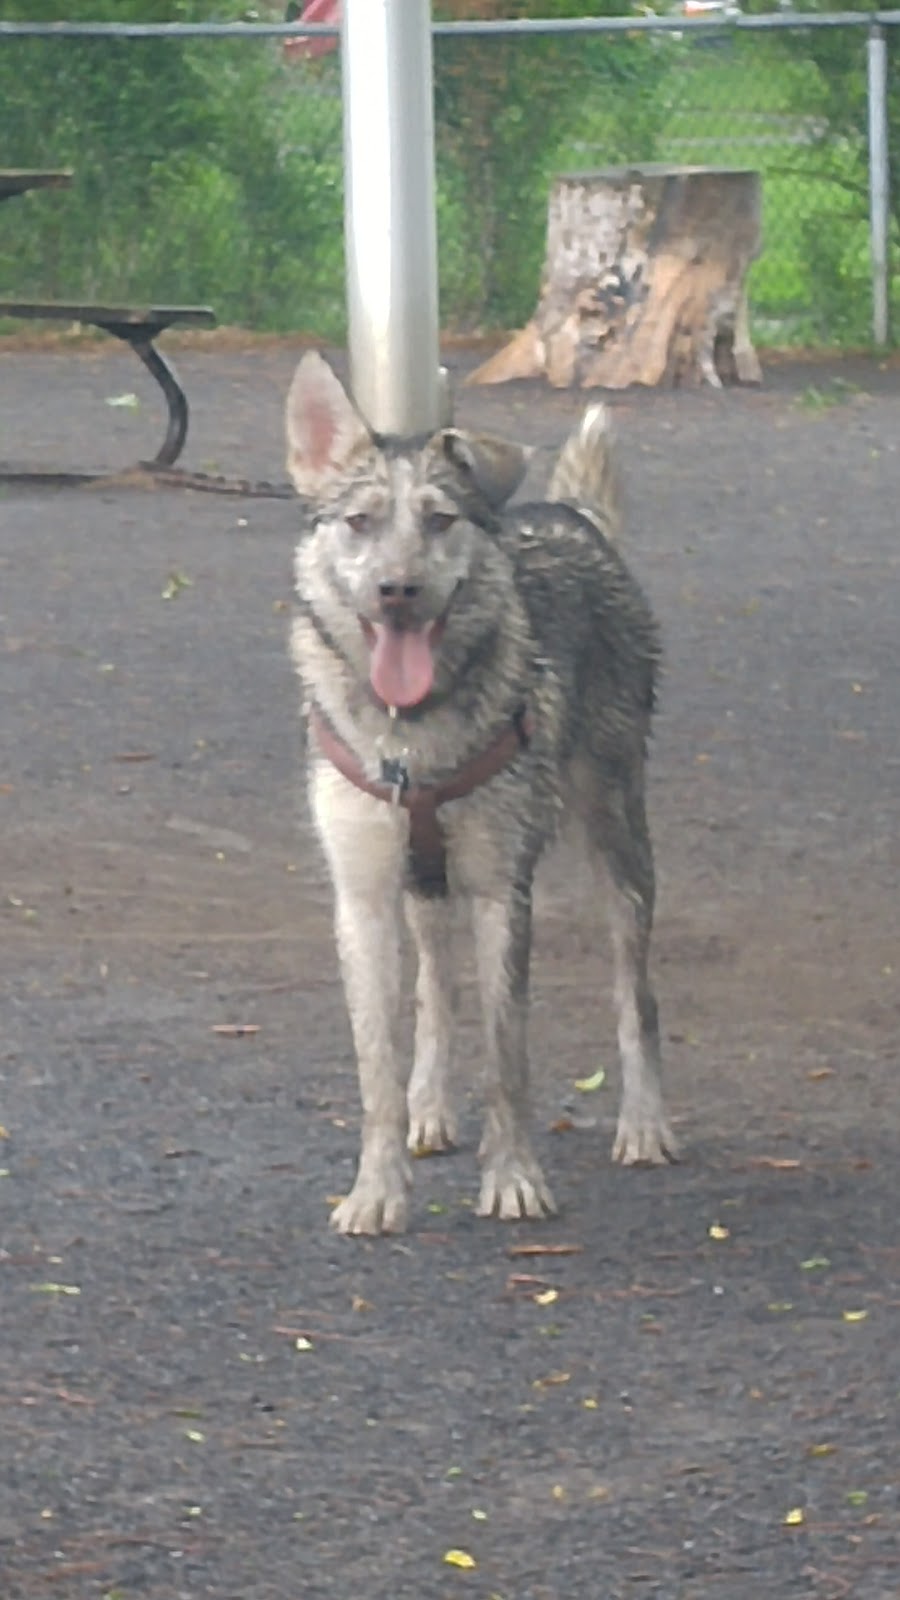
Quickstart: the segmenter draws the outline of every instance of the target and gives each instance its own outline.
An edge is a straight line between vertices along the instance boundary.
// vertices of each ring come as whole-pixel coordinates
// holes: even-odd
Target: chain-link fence
[[[534,309],[542,266],[547,192],[554,172],[632,162],[752,167],[763,173],[764,245],[749,282],[754,337],[763,344],[863,344],[871,338],[866,27],[674,29],[669,26],[627,32],[476,37],[437,33],[434,49],[442,324],[460,330],[509,327],[523,323]],[[326,338],[341,337],[344,308],[340,75],[336,52],[305,61],[275,37],[37,37],[5,32],[0,23],[0,166],[73,168],[71,191],[29,195],[0,210],[0,294],[114,300],[204,301],[215,305],[221,320],[254,328],[309,329]],[[892,234],[900,214],[900,88],[889,79],[888,122],[893,149]],[[900,28],[886,27],[892,50]]]

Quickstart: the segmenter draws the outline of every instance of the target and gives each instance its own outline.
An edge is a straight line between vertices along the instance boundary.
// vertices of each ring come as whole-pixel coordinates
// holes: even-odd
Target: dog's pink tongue
[[[417,630],[397,630],[378,623],[372,625],[375,635],[370,658],[370,681],[378,697],[388,706],[407,707],[420,703],[431,691],[434,680],[434,664],[431,643],[432,624]]]

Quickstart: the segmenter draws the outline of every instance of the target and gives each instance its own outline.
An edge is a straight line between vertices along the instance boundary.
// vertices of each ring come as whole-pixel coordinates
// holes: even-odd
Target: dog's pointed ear
[[[440,437],[445,456],[462,474],[472,480],[483,497],[494,510],[502,507],[518,487],[525,475],[532,452],[530,448],[511,443],[491,435],[473,434],[454,429],[445,429]]]
[[[295,372],[286,403],[287,468],[294,486],[301,495],[314,497],[320,494],[331,476],[343,468],[356,450],[371,443],[369,432],[332,369],[318,352],[311,351],[303,356]]]

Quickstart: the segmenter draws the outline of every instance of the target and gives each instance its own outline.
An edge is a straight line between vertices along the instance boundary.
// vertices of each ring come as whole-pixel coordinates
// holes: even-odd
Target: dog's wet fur
[[[345,1235],[395,1232],[407,1223],[411,1173],[410,1152],[449,1150],[458,1133],[452,1087],[453,966],[451,920],[454,904],[463,901],[470,916],[486,1031],[485,1123],[481,1146],[480,1215],[512,1219],[552,1216],[556,1207],[531,1143],[526,1037],[533,878],[539,858],[571,815],[609,896],[623,1091],[612,1157],[626,1164],[663,1162],[676,1154],[661,1099],[657,1007],[647,970],[655,879],[644,801],[644,772],[659,656],[658,632],[647,601],[619,553],[620,495],[607,412],[591,406],[558,457],[545,501],[507,506],[528,465],[525,451],[503,441],[449,428],[408,449],[375,440],[325,360],[310,352],[298,366],[287,403],[288,467],[307,514],[296,557],[297,614],[291,643],[307,710],[314,707],[370,781],[400,769],[412,786],[439,784],[496,741],[517,717],[527,716],[528,735],[502,771],[439,810],[446,846],[446,896],[423,893],[410,857],[408,812],[360,790],[309,740],[311,809],[333,878],[337,940],[358,1064],[363,1113],[360,1161],[354,1187],[332,1212],[333,1226]],[[418,951],[415,1050],[411,1074],[398,1030],[403,915]]]

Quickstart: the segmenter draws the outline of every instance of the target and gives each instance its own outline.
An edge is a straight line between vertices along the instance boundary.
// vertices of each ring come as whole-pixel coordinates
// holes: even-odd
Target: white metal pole
[[[439,343],[430,0],[344,0],[342,19],[342,74],[344,129],[346,276],[351,382],[355,402],[374,433],[386,438],[407,439],[429,434],[447,420],[439,363]]]
[[[889,338],[889,229],[890,208],[887,98],[888,54],[885,28],[875,25],[869,31],[867,48],[868,92],[870,218],[870,241],[873,293],[873,337],[875,345],[886,346]]]

